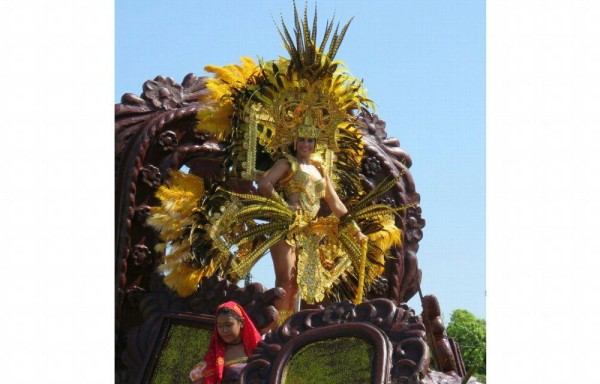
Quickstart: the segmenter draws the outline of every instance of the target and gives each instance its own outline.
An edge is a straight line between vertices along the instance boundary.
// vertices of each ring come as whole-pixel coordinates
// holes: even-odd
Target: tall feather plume
[[[304,13],[303,26],[304,46],[306,51],[305,56],[305,61],[304,65],[307,67],[310,67],[314,61],[315,54],[314,49],[314,45],[311,40],[310,31],[308,23],[307,10],[307,4],[305,3]]]
[[[335,13],[330,23],[328,20],[326,23],[326,30],[320,46],[319,49],[320,52],[323,53],[325,49],[327,41],[333,27],[334,20],[335,18]]]
[[[337,68],[337,63],[332,62],[339,48],[343,38],[353,18],[350,19],[344,26],[341,32],[338,34],[340,23],[338,23],[327,53],[325,51],[330,36],[332,31],[335,18],[335,14],[331,21],[327,21],[324,35],[319,47],[317,49],[317,28],[318,14],[316,6],[311,30],[308,20],[308,8],[305,2],[303,18],[299,18],[298,11],[294,0],[294,36],[291,35],[282,17],[281,18],[281,29],[277,25],[277,29],[283,42],[284,47],[288,51],[292,65],[288,67],[288,75],[296,71],[301,73],[301,77],[307,78],[311,81],[320,78],[325,75],[332,75]]]
[[[293,50],[288,41],[286,37],[285,38],[279,27],[275,22],[274,18],[273,21],[280,36],[282,40],[284,47],[290,56],[291,58],[293,55]],[[283,22],[283,18],[281,15],[282,20]]]
[[[338,38],[339,22],[338,22],[332,38],[330,43],[329,50],[327,54],[327,57],[331,60],[333,60],[332,49],[335,45],[337,41]]]
[[[294,30],[296,37],[296,42],[297,46],[296,46],[299,53],[299,58],[302,63],[302,58],[304,55],[304,48],[303,44],[302,33],[300,24],[297,10],[295,0],[293,1],[294,11]]]
[[[315,3],[315,9],[313,21],[313,26],[311,38],[314,43],[316,43],[317,31],[317,7]]]
[[[352,17],[344,26],[339,36],[339,37],[336,41],[335,45],[333,46],[333,50],[331,54],[331,58],[335,57],[347,30],[354,17]]]
[[[288,30],[283,19],[283,16],[281,16],[282,27],[284,31],[288,44],[291,49],[289,52],[290,54],[290,58],[294,64],[295,65],[299,68],[301,67],[300,55],[295,45],[293,40],[290,35]]]

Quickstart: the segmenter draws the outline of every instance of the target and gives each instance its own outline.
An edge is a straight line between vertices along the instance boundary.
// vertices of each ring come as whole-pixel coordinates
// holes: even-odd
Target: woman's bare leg
[[[296,275],[296,259],[295,250],[283,240],[275,244],[270,250],[274,266],[276,280],[275,285],[282,288],[286,291],[286,296],[282,299],[276,300],[274,304],[278,311],[290,311],[289,314],[293,313],[295,306],[298,290]]]

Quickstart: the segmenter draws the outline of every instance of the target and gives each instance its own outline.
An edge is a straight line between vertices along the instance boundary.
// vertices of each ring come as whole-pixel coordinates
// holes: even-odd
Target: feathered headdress
[[[235,143],[243,143],[230,159],[238,169],[238,176],[248,180],[255,179],[260,172],[256,167],[256,159],[264,152],[273,160],[286,153],[299,136],[317,138],[317,152],[326,162],[326,171],[330,170],[333,160],[333,152],[347,151],[359,162],[362,158],[361,135],[357,127],[356,113],[360,108],[373,106],[359,80],[351,76],[343,67],[342,63],[334,59],[352,19],[347,22],[339,33],[339,23],[331,36],[335,20],[327,23],[322,41],[317,45],[317,13],[315,8],[312,31],[309,26],[306,5],[301,23],[294,3],[294,37],[291,36],[283,19],[278,30],[290,58],[255,64],[251,59],[244,57],[241,65],[228,65],[223,67],[209,66],[205,69],[217,75],[207,83],[210,93],[202,99],[207,105],[198,114],[197,130],[209,132],[219,138],[228,139]]]

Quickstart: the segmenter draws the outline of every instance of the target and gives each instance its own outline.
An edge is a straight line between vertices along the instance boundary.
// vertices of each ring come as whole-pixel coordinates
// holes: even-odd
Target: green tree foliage
[[[481,375],[485,375],[486,371],[486,323],[485,319],[477,319],[473,313],[463,309],[459,309],[452,312],[451,320],[446,330],[448,335],[454,339],[460,346],[466,368],[468,370],[477,365],[475,372],[475,376]]]

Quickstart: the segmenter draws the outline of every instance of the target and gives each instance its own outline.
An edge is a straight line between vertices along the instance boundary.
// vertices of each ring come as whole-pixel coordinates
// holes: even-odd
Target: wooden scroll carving
[[[275,383],[280,374],[281,365],[297,346],[304,345],[308,342],[326,337],[337,326],[344,325],[344,330],[354,330],[358,335],[365,331],[361,327],[366,324],[379,330],[385,335],[385,343],[390,343],[389,347],[380,345],[380,349],[387,349],[390,353],[384,357],[379,368],[387,370],[387,358],[391,358],[389,372],[383,372],[381,377],[386,378],[383,382],[388,382],[387,377],[398,383],[420,383],[420,377],[424,377],[429,364],[428,350],[425,341],[425,326],[407,305],[398,306],[389,299],[378,298],[356,305],[346,302],[332,304],[322,309],[312,309],[300,311],[292,316],[279,328],[267,335],[264,341],[259,343],[254,355],[249,358],[249,364],[244,372],[242,384]]]

